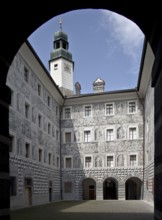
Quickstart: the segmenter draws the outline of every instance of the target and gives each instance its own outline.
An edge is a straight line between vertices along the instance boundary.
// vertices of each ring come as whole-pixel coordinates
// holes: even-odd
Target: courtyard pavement
[[[135,200],[136,201],[131,200],[127,201],[113,200],[104,200],[102,201],[91,200],[87,201],[63,201],[55,202],[44,205],[37,206],[16,210],[11,211],[11,220],[153,220],[153,206],[143,201]]]

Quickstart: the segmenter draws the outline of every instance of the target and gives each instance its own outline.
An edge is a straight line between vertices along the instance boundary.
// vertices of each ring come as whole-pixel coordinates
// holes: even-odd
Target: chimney
[[[105,81],[98,77],[93,83],[93,92],[96,93],[100,93],[104,92]]]
[[[81,93],[81,86],[79,82],[76,82],[75,85],[75,90],[77,96],[78,94],[78,97]]]

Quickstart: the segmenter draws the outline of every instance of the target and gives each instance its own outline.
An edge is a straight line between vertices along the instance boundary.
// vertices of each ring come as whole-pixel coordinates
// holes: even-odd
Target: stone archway
[[[116,180],[113,178],[107,178],[103,183],[103,199],[105,200],[109,200],[118,199],[118,192],[117,194],[118,190],[118,185],[117,180]]]
[[[135,177],[132,177],[128,179],[125,184],[125,190],[126,200],[137,200],[141,199],[141,190],[142,182],[139,178]]]
[[[85,179],[84,179],[82,183],[83,193],[83,200],[95,200],[96,198],[96,184],[95,180],[94,180],[91,178],[87,178]]]

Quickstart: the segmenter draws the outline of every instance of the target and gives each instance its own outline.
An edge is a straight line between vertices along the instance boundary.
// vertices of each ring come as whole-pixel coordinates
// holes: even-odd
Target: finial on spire
[[[62,19],[61,17],[59,22],[60,26],[60,30],[62,30]]]

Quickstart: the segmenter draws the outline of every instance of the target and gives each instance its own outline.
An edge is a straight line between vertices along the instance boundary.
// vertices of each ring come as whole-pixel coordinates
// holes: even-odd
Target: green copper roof
[[[58,48],[60,49],[57,49],[51,52],[51,59],[55,59],[61,57],[63,57],[67,59],[72,61],[72,54],[66,50],[62,48]]]
[[[68,41],[68,37],[67,34],[61,31],[59,31],[55,33],[54,36],[55,42],[56,40],[65,39],[63,40]]]

